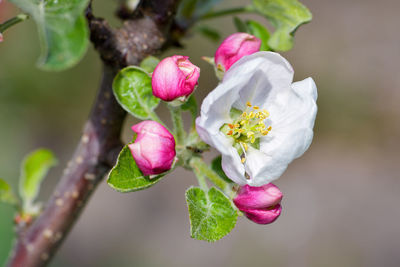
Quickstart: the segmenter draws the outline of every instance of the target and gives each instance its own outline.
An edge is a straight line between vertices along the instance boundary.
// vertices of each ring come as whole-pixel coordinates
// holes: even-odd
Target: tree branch
[[[79,143],[72,158],[64,172],[60,181],[42,213],[30,226],[21,233],[11,254],[8,266],[13,267],[30,267],[45,266],[54,254],[73,225],[94,189],[113,165],[122,146],[120,139],[120,134],[126,113],[120,107],[112,94],[112,81],[119,69],[129,65],[138,65],[142,59],[151,54],[155,54],[168,45],[168,32],[179,0],[142,0],[138,9],[139,15],[125,22],[121,29],[112,29],[105,20],[96,18],[91,14],[90,7],[87,14],[92,42],[99,53],[104,63],[103,76],[97,97]]]

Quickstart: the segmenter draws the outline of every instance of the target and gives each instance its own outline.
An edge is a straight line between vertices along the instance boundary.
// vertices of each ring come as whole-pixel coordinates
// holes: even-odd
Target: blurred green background
[[[276,183],[284,193],[283,214],[274,224],[265,226],[254,224],[244,218],[240,218],[237,226],[229,236],[213,244],[192,240],[189,235],[189,223],[184,192],[189,185],[196,183],[193,175],[183,170],[176,171],[151,189],[135,193],[119,194],[102,182],[80,218],[50,265],[54,267],[73,266],[251,266],[400,266],[400,178],[400,142],[400,79],[398,62],[400,62],[400,38],[398,34],[400,2],[396,0],[339,0],[335,1],[305,0],[304,4],[312,11],[314,18],[310,24],[301,27],[296,34],[294,50],[283,54],[295,68],[295,81],[312,76],[317,83],[319,94],[319,111],[315,128],[315,138],[308,152],[289,166],[288,170]],[[44,72],[34,67],[39,51],[36,29],[31,20],[17,26],[5,33],[0,50],[0,177],[17,186],[20,161],[26,153],[38,147],[51,148],[61,161],[51,172],[39,197],[44,201],[48,198],[79,138],[99,83],[101,68],[100,62],[92,47],[79,65],[70,70],[59,73]],[[193,63],[201,67],[200,86],[195,93],[201,99],[217,84],[212,68],[199,58],[204,55],[212,57],[217,45],[196,35],[184,41],[187,49],[167,51],[168,55],[175,53],[189,55]],[[6,260],[13,237],[13,212],[10,207],[0,204],[0,267]],[[95,0],[95,13],[109,17],[116,6],[115,1]],[[231,18],[213,20],[208,23],[219,28],[224,37],[234,32]],[[9,4],[4,2],[0,4],[0,22],[19,12]],[[126,142],[131,136],[129,126],[136,120],[129,118],[123,135]],[[218,7],[237,6],[246,1],[226,1]],[[215,154],[207,153],[210,158]]]

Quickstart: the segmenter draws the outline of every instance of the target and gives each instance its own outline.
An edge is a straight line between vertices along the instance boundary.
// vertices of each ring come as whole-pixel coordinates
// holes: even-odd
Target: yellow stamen
[[[258,106],[254,106],[253,109],[258,110],[260,108]]]
[[[247,100],[246,104],[249,108],[250,107],[252,106],[250,102],[248,101]]]
[[[244,158],[242,158],[241,161],[243,163],[247,160]]]
[[[240,143],[242,144],[245,151],[249,150],[248,149],[248,145],[245,143]]]

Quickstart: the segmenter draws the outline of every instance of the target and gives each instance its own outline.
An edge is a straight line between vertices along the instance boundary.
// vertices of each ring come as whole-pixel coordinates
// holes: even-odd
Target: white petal
[[[248,158],[246,167],[246,171],[251,175],[253,184],[262,185],[270,182],[280,177],[287,167],[290,162],[299,157],[306,151],[311,143],[313,136],[313,129],[317,108],[316,104],[317,90],[314,82],[310,77],[300,82],[297,82],[292,85],[292,89],[285,94],[280,94],[278,97],[279,101],[271,102],[271,117],[272,131],[260,140],[260,153],[248,153]]]
[[[268,99],[273,100],[277,94],[290,88],[293,78],[293,70],[289,62],[280,55],[272,52],[258,52],[242,58],[233,65],[232,66],[225,75],[224,80],[228,80],[239,75],[245,75],[251,78],[243,88],[241,88],[239,95],[240,95],[239,99],[234,103],[234,107],[243,110],[246,108],[246,102],[248,101],[257,106],[263,107],[267,100]]]

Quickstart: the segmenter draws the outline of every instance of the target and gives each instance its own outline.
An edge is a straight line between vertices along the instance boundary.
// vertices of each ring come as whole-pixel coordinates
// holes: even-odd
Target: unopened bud
[[[231,35],[224,40],[218,48],[215,54],[215,60],[216,68],[220,71],[226,72],[234,63],[244,56],[252,54],[259,51],[261,46],[261,40],[255,36],[245,33],[240,32]]]
[[[242,211],[246,216],[248,218],[254,222],[260,224],[267,224],[271,223],[277,219],[281,213],[282,208],[280,204],[283,195],[279,188],[271,183],[258,187],[254,187],[247,185],[241,187],[233,201],[240,211]]]
[[[145,121],[132,126],[132,130],[137,133],[137,137],[134,143],[129,145],[128,146],[137,165],[145,176],[159,174],[164,172],[170,170],[176,156],[175,145],[175,141],[173,135],[163,126],[159,123],[154,121]]]
[[[165,101],[172,101],[181,97],[188,97],[194,90],[198,82],[200,74],[200,68],[196,66],[189,61],[187,56],[173,55],[175,56],[168,57],[162,60],[155,69],[152,75],[152,85],[153,95]]]

